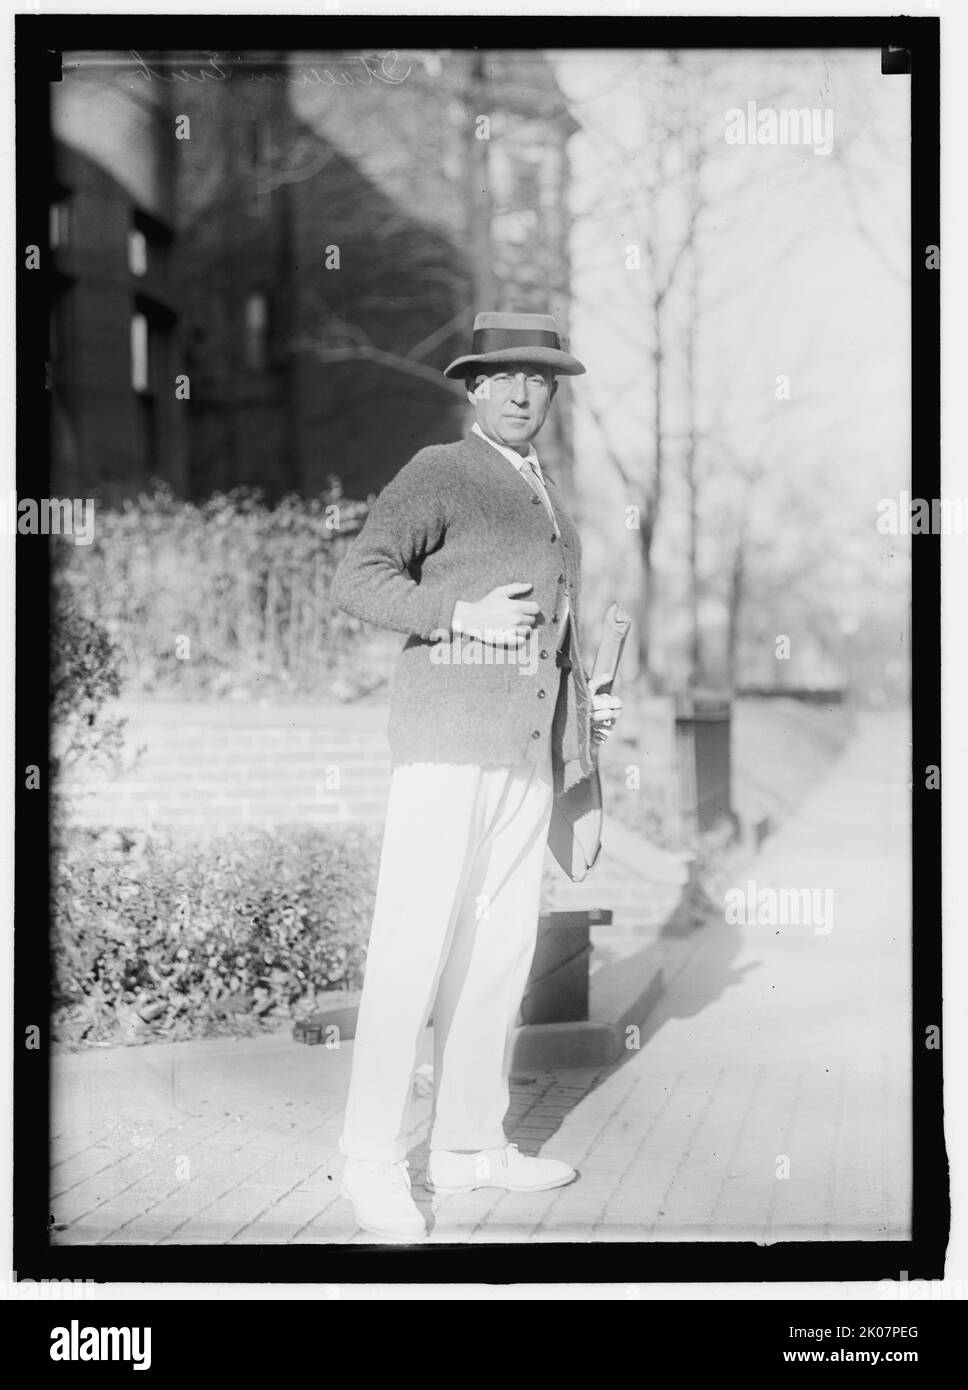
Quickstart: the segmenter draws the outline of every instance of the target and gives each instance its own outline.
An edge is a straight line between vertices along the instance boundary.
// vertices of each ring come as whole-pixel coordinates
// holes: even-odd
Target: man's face
[[[517,363],[503,364],[497,363],[490,372],[476,374],[474,391],[468,391],[468,397],[475,408],[477,422],[485,434],[524,455],[528,453],[531,442],[540,430],[548,414],[557,386],[550,369],[537,364]]]

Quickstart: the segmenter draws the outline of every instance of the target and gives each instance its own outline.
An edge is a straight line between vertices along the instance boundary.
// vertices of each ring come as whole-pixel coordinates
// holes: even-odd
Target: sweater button
[[[539,730],[534,730],[531,735],[532,739],[539,739],[541,735]]]
[[[556,535],[552,535],[549,539],[550,539],[550,543],[555,543],[557,539],[558,539]],[[534,499],[537,500],[539,499]]]
[[[548,653],[546,650],[542,650],[539,655],[540,655],[540,659],[548,659]]]
[[[538,698],[541,699],[545,698],[546,694],[545,689],[540,689],[537,693]]]
[[[565,574],[560,574],[558,578],[558,584],[565,584]]]
[[[536,496],[532,496],[531,501],[533,505],[540,505],[540,499]]]

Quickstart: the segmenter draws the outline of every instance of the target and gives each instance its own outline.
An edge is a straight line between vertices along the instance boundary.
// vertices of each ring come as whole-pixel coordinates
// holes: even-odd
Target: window
[[[132,316],[130,334],[131,378],[132,389],[138,393],[147,393],[149,389],[149,342],[148,321],[143,313],[137,312]]]
[[[251,370],[260,371],[265,370],[267,363],[268,315],[268,298],[263,292],[252,292],[245,299],[245,365]]]
[[[249,124],[247,132],[247,152],[249,165],[256,167],[270,164],[273,150],[272,143],[272,133],[269,124],[263,119],[255,119]]]
[[[263,219],[269,215],[271,203],[271,168],[273,157],[273,144],[271,127],[265,119],[258,119],[249,123],[245,130],[243,154],[246,205],[249,216],[255,219]]]
[[[141,393],[137,398],[138,425],[140,436],[141,455],[143,474],[146,478],[155,477],[158,473],[160,458],[156,404],[154,397]]]
[[[144,276],[148,269],[148,240],[144,232],[140,228],[134,227],[128,230],[128,267],[131,274],[138,276]]]
[[[515,164],[513,171],[513,189],[512,198],[513,206],[518,209],[536,209],[540,203],[540,173],[538,167],[531,163],[520,162]]]
[[[73,322],[73,288],[67,281],[55,281],[51,293],[49,327],[49,356],[54,378],[63,385],[69,382],[72,368]]]
[[[131,382],[139,428],[137,459],[142,478],[171,468],[171,399],[164,386],[172,377],[174,315],[166,305],[141,294],[136,294],[131,305],[130,330],[130,364]],[[149,246],[153,244],[149,229],[147,234]]]
[[[131,211],[127,234],[127,267],[131,275],[140,278],[150,275],[162,282],[166,280],[167,262],[167,248],[171,245],[173,233],[170,227],[139,207],[135,207]]]
[[[49,213],[49,243],[51,250],[64,247],[69,244],[70,230],[70,208],[68,198],[57,199],[50,204]]]

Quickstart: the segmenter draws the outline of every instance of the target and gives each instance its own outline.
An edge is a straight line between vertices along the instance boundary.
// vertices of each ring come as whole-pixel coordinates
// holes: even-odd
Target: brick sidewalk
[[[337,1147],[353,1045],[305,1047],[283,1035],[255,1040],[184,1043],[58,1056],[54,1066],[51,1208],[55,1244],[140,1244],[334,1242],[368,1239],[353,1227],[351,1208],[338,1194],[340,1164]],[[522,1152],[539,1152],[563,1117],[595,1084],[599,1073],[587,1070],[521,1077],[514,1083],[509,1123]],[[412,1165],[417,1199],[429,1207],[430,1195],[419,1184],[426,1155],[425,1133],[430,1101],[418,1091],[414,1096]],[[433,1051],[428,1031],[420,1060],[426,1065]],[[450,1202],[468,1201],[465,1222],[480,1204],[455,1197]],[[460,1209],[448,1208],[447,1222]]]
[[[830,889],[836,915],[828,935],[802,925],[707,925],[698,948],[669,983],[643,1031],[640,1051],[567,1116],[545,1151],[583,1167],[582,1182],[559,1193],[532,1238],[680,1239],[834,1240],[910,1238],[910,888],[906,721],[883,715],[863,720],[859,735],[789,823],[742,874],[739,887]]]
[[[486,1191],[434,1200],[421,1184],[427,1099],[417,1102],[411,1159],[415,1197],[432,1221],[431,1241],[742,1239],[906,1239],[910,1174],[910,904],[906,721],[880,714],[864,720],[855,741],[743,875],[761,887],[830,889],[835,907],[834,928],[826,935],[802,925],[728,925],[721,919],[701,930],[643,1030],[640,1047],[622,1067],[520,1077],[513,1086],[510,1136],[524,1150],[566,1158],[580,1169],[580,1180],[568,1188],[531,1196]],[[57,1243],[365,1242],[338,1190],[337,1143],[352,1043],[335,1050],[297,1045],[284,1036],[248,1042],[170,1044],[59,1057],[54,1067],[52,1211]]]

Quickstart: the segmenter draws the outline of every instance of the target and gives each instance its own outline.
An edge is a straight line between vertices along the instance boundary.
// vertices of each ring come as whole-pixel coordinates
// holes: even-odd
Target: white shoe
[[[535,1192],[551,1189],[571,1183],[577,1176],[576,1170],[566,1163],[555,1159],[528,1157],[520,1154],[516,1144],[510,1143],[504,1147],[467,1154],[441,1150],[431,1151],[427,1169],[427,1186],[437,1193],[466,1193],[478,1188],[500,1188],[512,1191]]]
[[[357,1224],[365,1230],[391,1240],[420,1240],[426,1233],[426,1223],[411,1196],[411,1182],[406,1159],[395,1163],[349,1158],[345,1162],[340,1191],[353,1205]]]

